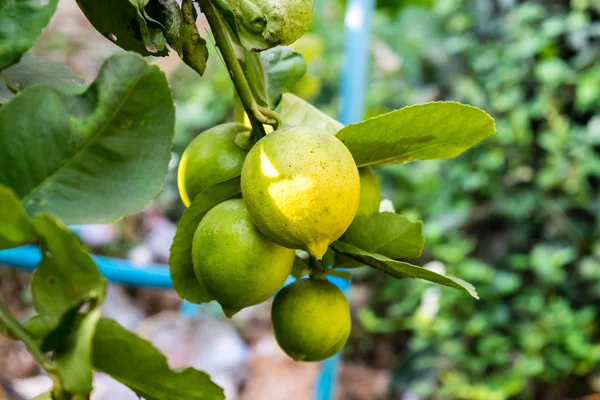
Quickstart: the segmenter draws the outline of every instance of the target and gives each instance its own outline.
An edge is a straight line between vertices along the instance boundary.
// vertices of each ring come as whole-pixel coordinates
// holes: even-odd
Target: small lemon
[[[184,204],[188,207],[197,194],[208,189],[214,190],[216,185],[222,184],[239,176],[247,152],[236,145],[234,141],[238,134],[249,133],[250,129],[242,124],[234,123],[228,123],[213,127],[197,136],[188,146],[182,155],[178,171],[178,183],[180,195]]]
[[[233,199],[221,203],[210,210],[202,219],[194,235],[192,247],[192,257],[195,273],[198,279],[219,303],[229,318],[243,308],[263,302],[275,294],[281,287],[291,271],[295,256],[295,252],[271,242],[253,225],[243,200]]]
[[[349,305],[345,296],[341,290],[327,280],[307,279],[301,279],[287,286],[276,295],[272,308],[272,320],[276,339],[281,348],[294,359],[300,361],[320,361],[330,357],[340,351],[346,342],[351,330],[351,321]]]
[[[288,127],[274,132],[261,139],[250,151],[243,166],[241,178],[242,193],[253,221],[268,238],[285,247],[305,250],[317,259],[321,259],[330,244],[341,236],[352,222],[358,207],[360,196],[360,180],[357,167],[350,152],[341,141],[325,130],[309,127]]]
[[[360,200],[356,216],[369,215],[378,212],[381,201],[381,191],[379,182],[372,168],[370,167],[364,167],[359,169],[360,181]]]

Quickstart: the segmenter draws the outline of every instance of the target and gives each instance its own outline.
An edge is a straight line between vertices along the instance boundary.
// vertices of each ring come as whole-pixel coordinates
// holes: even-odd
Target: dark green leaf
[[[299,80],[306,74],[307,68],[307,63],[302,55],[285,46],[279,46],[260,53],[266,74],[267,80],[269,102],[272,107],[276,107],[279,103],[283,94],[290,91]]]
[[[420,256],[424,245],[424,238],[422,232],[422,221],[414,222],[403,216],[389,212],[384,212],[356,217],[348,229],[340,239],[341,241],[372,253],[378,253],[393,259],[404,258],[415,258]]]
[[[222,0],[214,0],[214,5],[225,19],[232,31],[237,35],[237,32],[235,16],[227,4]]]
[[[394,260],[379,254],[372,253],[364,251],[356,247],[338,240],[331,245],[334,250],[381,271],[390,276],[398,279],[417,278],[433,282],[465,291],[475,298],[479,298],[475,289],[471,284],[455,277],[443,275],[419,266]]]
[[[6,249],[16,247],[31,241],[35,239],[36,235],[31,222],[21,205],[17,196],[11,189],[0,185],[0,249]]]
[[[64,340],[61,347],[55,350],[54,355],[54,360],[61,382],[61,387],[68,392],[73,394],[88,395],[92,389],[93,372],[92,367],[92,345],[96,327],[101,315],[101,310],[99,306],[95,306],[85,314],[79,315],[76,321],[68,335]]]
[[[138,211],[156,196],[162,188],[168,167],[174,131],[174,107],[169,87],[165,76],[158,67],[132,53],[122,53],[112,57],[105,62],[98,77],[86,91],[79,95],[68,95],[46,86],[33,86],[23,91],[0,110],[0,183],[14,189],[28,213],[48,212],[60,217],[66,224],[107,222]]]
[[[182,60],[200,75],[203,75],[205,71],[208,58],[208,51],[205,40],[200,36],[196,25],[197,13],[192,0],[183,0],[182,5],[182,12],[184,25],[183,36],[183,55]]]
[[[141,34],[147,50],[152,54],[157,54],[166,51],[166,40],[162,32],[163,28],[158,21],[151,17],[149,15],[145,8],[148,4],[150,0],[128,0],[135,9],[136,13],[136,19],[137,19]]]
[[[35,56],[31,54],[25,54],[17,64],[10,67],[1,72],[0,76],[5,83],[15,92],[19,91],[36,84],[41,84],[46,85],[66,93],[71,93],[75,94],[83,92],[86,88],[85,81],[63,64],[55,62],[43,57]]]
[[[485,138],[495,133],[494,120],[486,112],[474,107],[452,102],[435,102],[426,104],[410,106],[355,124],[349,125],[339,131],[336,136],[349,148],[359,168],[367,165],[404,163],[420,160],[441,159],[455,157]]]
[[[164,29],[164,35],[170,47],[178,53],[181,57],[183,54],[183,48],[184,26],[182,12],[177,0],[158,0],[157,6],[158,8],[158,19]]]
[[[58,0],[50,0],[46,1],[34,0],[0,0],[0,71],[18,62],[22,55],[32,46],[44,27],[48,24],[56,9]]]
[[[184,212],[177,226],[177,230],[170,251],[169,265],[174,288],[181,297],[193,303],[204,303],[213,299],[206,289],[197,279],[193,268],[192,257],[192,245],[193,237],[200,221],[211,208],[224,201],[239,195],[241,191],[239,177],[212,187],[196,196],[190,205]]]
[[[42,253],[42,260],[33,275],[31,289],[35,309],[43,317],[50,317],[55,320],[61,319],[64,314],[90,300],[101,300],[104,296],[106,282],[91,257],[85,250],[75,234],[49,216],[41,214],[34,219],[34,227],[40,238],[40,246]]]
[[[291,274],[294,278],[299,279],[300,279],[305,276],[310,272],[310,267],[308,263],[300,257],[296,256],[295,259],[292,269]]]
[[[186,368],[180,371],[171,370],[168,366],[166,358],[147,341],[128,331],[119,325],[115,321],[103,319],[98,324],[93,344],[93,364],[95,369],[111,376],[127,386],[140,396],[148,400],[217,400],[225,398],[222,389],[211,381],[209,375],[191,368]]]
[[[341,123],[322,112],[318,109],[302,99],[290,93],[284,93],[277,109],[286,125],[295,126],[307,126],[324,129],[334,134],[344,127]]]
[[[152,27],[152,36],[150,35],[145,19],[142,18],[140,23],[140,18],[136,9],[129,0],[77,0],[77,3],[87,18],[96,29],[100,33],[118,46],[126,50],[134,51],[142,55],[164,56],[168,54],[168,49],[164,46],[160,49],[156,49],[156,36],[159,26]],[[149,42],[144,42],[145,38]]]

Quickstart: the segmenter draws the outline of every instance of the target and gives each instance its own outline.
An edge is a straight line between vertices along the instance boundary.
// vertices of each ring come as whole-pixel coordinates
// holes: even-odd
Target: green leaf
[[[290,93],[284,93],[277,109],[286,125],[295,126],[307,126],[324,129],[334,134],[344,127],[341,123],[322,112],[318,109],[302,99]]]
[[[39,395],[33,399],[31,400],[53,400],[52,397],[52,391],[48,391],[50,392],[46,392]]]
[[[392,259],[405,258],[415,258],[421,255],[424,244],[424,238],[422,232],[423,225],[421,221],[414,222],[403,216],[389,212],[384,212],[356,217],[348,229],[343,235],[340,240],[348,244],[355,246],[368,252],[381,254]]]
[[[299,279],[300,279],[305,276],[310,272],[310,267],[308,263],[300,257],[296,256],[295,259],[292,269],[291,273],[290,273],[294,278]]]
[[[16,194],[9,188],[0,185],[0,249],[6,249],[16,247],[31,241],[35,239],[36,235],[31,222],[22,207]]]
[[[13,92],[8,87],[5,82],[0,79],[0,106],[3,104],[8,103],[14,96]]]
[[[61,381],[61,387],[68,392],[73,394],[88,395],[92,389],[93,374],[92,363],[92,344],[97,324],[101,316],[101,310],[99,306],[95,306],[88,312],[79,317],[60,348],[56,349],[54,356],[54,362]]]
[[[410,106],[355,124],[349,125],[339,131],[336,136],[349,148],[358,166],[406,163],[419,160],[440,159],[455,157],[487,137],[495,133],[494,119],[478,108],[453,102],[434,102],[426,104]]]
[[[75,234],[49,216],[41,214],[34,219],[34,227],[40,238],[40,248],[42,252],[42,259],[33,275],[31,287],[34,306],[39,315],[57,321],[74,308],[78,308],[88,300],[102,301],[105,293],[106,283],[91,257],[85,250]]]
[[[180,371],[171,370],[168,366],[166,358],[147,341],[128,331],[112,320],[101,319],[97,327],[93,345],[93,364],[95,369],[109,375],[129,387],[137,394],[147,400],[216,400],[225,398],[222,389],[210,380],[209,375],[191,368],[186,368]]]
[[[394,260],[379,254],[372,253],[364,251],[356,247],[338,240],[331,245],[334,250],[372,267],[390,276],[398,279],[417,278],[433,282],[465,291],[473,297],[479,299],[475,288],[469,283],[455,277],[443,275],[419,266]]]
[[[190,205],[184,212],[177,226],[176,233],[170,251],[169,266],[174,289],[176,290],[180,297],[194,303],[204,303],[214,299],[197,279],[193,268],[192,257],[192,245],[193,237],[202,218],[214,206],[224,201],[237,196],[241,193],[239,177],[231,180],[212,187],[208,190],[200,193],[195,197]]]
[[[79,95],[66,94],[46,86],[33,86],[21,92],[0,110],[0,183],[14,189],[29,215],[41,212],[52,213],[68,224],[108,222],[140,210],[159,193],[166,177],[174,132],[174,107],[168,83],[164,74],[158,67],[132,53],[122,53],[107,59],[97,78],[85,92]]]
[[[56,9],[58,0],[49,0],[45,1],[35,0],[0,0],[0,71],[18,62],[22,55],[32,46],[44,27],[48,24]]]
[[[77,3],[87,18],[96,30],[112,42],[123,49],[133,51],[145,56],[151,55],[156,56],[164,56],[168,54],[168,49],[163,46],[160,50],[157,46],[157,34],[160,34],[160,27],[154,25],[149,32],[147,24],[144,18],[140,18],[136,9],[129,0],[77,0]]]
[[[1,72],[0,76],[5,83],[15,92],[25,89],[27,87],[38,84],[46,85],[66,93],[70,93],[77,94],[83,92],[87,87],[84,80],[78,76],[65,65],[60,63],[55,62],[43,57],[35,56],[31,54],[25,54],[17,64],[10,67]]]
[[[276,107],[279,103],[283,94],[292,90],[295,84],[306,74],[307,68],[307,63],[302,55],[285,46],[278,46],[260,53],[266,74],[267,80],[269,102],[272,107]]]
[[[164,35],[170,47],[178,53],[181,57],[183,53],[184,23],[181,9],[177,1],[178,0],[158,0],[156,6],[158,9],[158,19],[164,28]]]
[[[197,72],[201,77],[204,73],[206,68],[208,57],[208,51],[205,40],[200,36],[196,25],[197,13],[194,7],[192,0],[182,0],[182,12],[184,25],[183,36],[183,53],[182,60],[191,68]]]

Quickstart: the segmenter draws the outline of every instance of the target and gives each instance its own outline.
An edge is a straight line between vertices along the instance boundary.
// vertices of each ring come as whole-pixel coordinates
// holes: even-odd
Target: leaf
[[[364,251],[356,247],[338,240],[330,245],[334,250],[381,271],[390,276],[398,279],[417,278],[433,282],[465,291],[473,297],[479,299],[476,290],[471,284],[456,277],[442,275],[428,269],[407,263],[394,260],[379,254],[372,253]]]
[[[129,387],[137,394],[147,400],[216,400],[225,398],[222,389],[210,380],[209,375],[191,368],[186,368],[180,371],[171,370],[168,366],[166,358],[147,341],[128,331],[112,320],[101,319],[97,327],[93,345],[93,364],[95,369],[109,375]]]
[[[424,244],[424,238],[422,232],[422,221],[414,222],[403,216],[389,212],[383,212],[356,217],[348,229],[343,235],[340,240],[348,244],[355,246],[368,252],[381,254],[392,259],[405,258],[415,258],[421,255]]]
[[[169,265],[173,286],[179,296],[193,303],[204,303],[214,299],[197,279],[193,268],[192,257],[192,245],[193,237],[202,218],[214,206],[224,201],[237,196],[241,193],[239,177],[212,187],[196,196],[190,205],[184,212],[177,226],[176,233],[170,251]]]
[[[56,322],[74,308],[78,308],[88,300],[101,301],[104,296],[106,283],[90,255],[86,252],[75,234],[49,216],[41,214],[34,219],[34,227],[40,238],[40,248],[42,252],[42,259],[33,275],[31,286],[34,307],[41,317],[48,317]]]
[[[300,279],[305,276],[310,272],[310,267],[308,263],[300,257],[296,256],[294,262],[291,273],[290,273],[294,278],[299,279]]]
[[[419,160],[440,159],[455,157],[487,137],[495,133],[494,119],[478,108],[453,102],[434,102],[426,104],[410,106],[355,124],[349,125],[339,131],[336,136],[349,148],[358,166],[406,163]]]
[[[14,96],[13,92],[9,89],[5,82],[0,79],[0,106],[3,104],[8,103]]]
[[[36,0],[0,0],[0,71],[18,62],[22,55],[32,46],[44,27],[48,24],[56,9],[58,0],[48,0],[44,1]]]
[[[199,75],[203,75],[205,71],[208,58],[208,51],[205,40],[200,36],[196,25],[197,13],[194,7],[192,0],[182,0],[182,12],[184,24],[183,37],[183,55],[182,60],[191,68],[196,71]]]
[[[79,95],[66,94],[46,86],[33,86],[21,92],[0,110],[0,183],[14,189],[30,216],[40,212],[52,213],[68,224],[96,223],[108,222],[140,210],[160,192],[165,179],[171,155],[172,138],[174,133],[174,107],[168,83],[164,74],[158,67],[132,53],[121,53],[110,58],[105,62],[97,78],[85,92]]]
[[[36,236],[31,222],[22,207],[16,194],[9,188],[0,185],[0,249],[6,249],[16,247],[34,240]]]
[[[68,392],[73,394],[88,395],[92,389],[93,374],[92,363],[92,345],[96,327],[101,315],[101,307],[95,306],[87,313],[80,315],[61,347],[56,350],[54,356],[54,361],[56,368],[61,380],[61,387]]]
[[[292,90],[295,84],[306,74],[307,68],[307,64],[304,58],[300,53],[294,52],[291,48],[283,46],[279,46],[259,53],[266,72],[269,102],[272,107],[276,107],[279,103],[283,94]]]
[[[16,92],[36,84],[41,84],[46,85],[66,93],[70,93],[77,94],[83,92],[86,88],[85,81],[63,64],[55,62],[43,57],[35,56],[31,54],[25,54],[17,64],[6,69],[0,73],[2,79],[10,88]]]
[[[146,49],[152,54],[157,54],[166,50],[165,44],[166,40],[162,32],[162,27],[158,22],[158,21],[149,16],[145,8],[148,4],[150,0],[128,0],[135,9],[136,13],[136,17],[142,38],[145,44]],[[154,1],[151,5],[155,5]]]
[[[344,127],[341,123],[330,117],[302,99],[290,93],[285,93],[282,97],[281,101],[277,109],[286,125],[295,126],[307,126],[324,129],[334,134]]]
[[[159,0],[156,4],[158,8],[158,18],[164,29],[164,35],[170,47],[178,53],[182,58],[183,52],[184,23],[181,9],[177,1],[178,0]]]
[[[168,54],[168,50],[164,45],[162,49],[153,49],[157,45],[151,42],[147,43],[144,39],[151,40],[148,33],[144,36],[142,31],[148,27],[143,19],[140,25],[139,17],[136,9],[129,0],[76,0],[79,7],[96,30],[112,42],[123,49],[133,51],[145,56],[151,55],[156,56],[164,56]]]

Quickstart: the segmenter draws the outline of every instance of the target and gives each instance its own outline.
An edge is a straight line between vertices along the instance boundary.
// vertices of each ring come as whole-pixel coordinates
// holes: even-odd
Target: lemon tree
[[[173,52],[200,76],[204,74],[209,53],[204,36],[195,26],[200,14],[204,14],[221,57],[236,90],[236,122],[218,125],[200,134],[190,143],[179,162],[178,181],[183,211],[172,246],[169,262],[174,290],[191,303],[219,302],[227,316],[276,295],[271,312],[276,338],[283,350],[296,360],[320,361],[341,351],[351,330],[351,314],[344,294],[327,280],[329,275],[352,277],[339,267],[373,268],[395,279],[420,279],[451,287],[477,298],[476,288],[458,277],[447,276],[406,261],[420,257],[424,244],[423,223],[392,212],[379,212],[381,192],[376,175],[376,166],[455,157],[495,132],[493,119],[482,110],[458,103],[440,102],[411,106],[347,126],[289,92],[306,73],[306,61],[289,45],[302,37],[312,22],[313,2],[302,0],[110,0],[76,0],[93,27],[123,51],[106,59],[96,78],[88,83],[61,64],[26,53],[54,13],[58,1],[0,0],[0,250],[37,242],[41,260],[32,278],[31,292],[36,313],[22,325],[0,301],[0,332],[22,342],[54,381],[53,389],[42,397],[57,400],[89,399],[95,370],[110,375],[147,400],[224,399],[223,390],[204,373],[194,369],[173,370],[154,346],[99,314],[107,284],[87,250],[65,224],[106,223],[139,211],[161,192],[171,160],[176,109],[165,74],[144,56],[163,57]],[[279,291],[291,270],[299,280]],[[310,253],[309,259],[296,257],[296,249]]]

